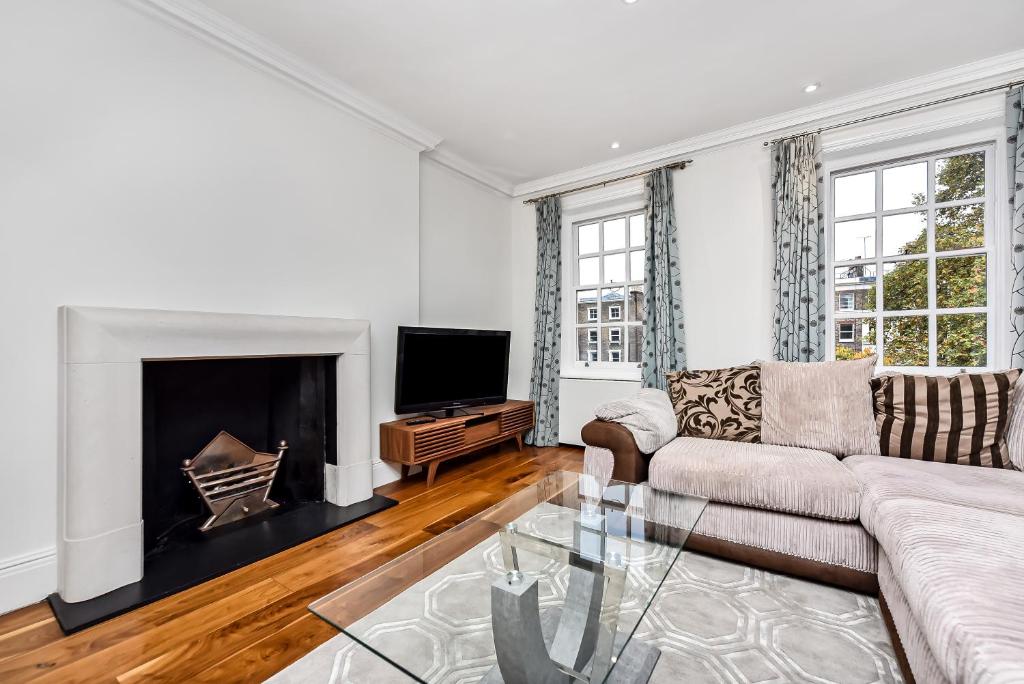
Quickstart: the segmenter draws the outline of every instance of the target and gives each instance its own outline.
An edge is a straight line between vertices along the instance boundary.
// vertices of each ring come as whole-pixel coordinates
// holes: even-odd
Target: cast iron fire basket
[[[267,498],[281,460],[288,447],[285,440],[280,441],[277,455],[256,451],[225,431],[221,432],[193,458],[184,460],[182,470],[192,482],[212,514],[199,529],[204,532],[216,527],[277,507],[277,503]]]

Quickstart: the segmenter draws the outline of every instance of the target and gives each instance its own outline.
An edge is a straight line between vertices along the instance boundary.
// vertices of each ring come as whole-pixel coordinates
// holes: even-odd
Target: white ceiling
[[[443,148],[514,184],[601,162],[671,142],[1021,48],[1019,27],[1024,19],[1024,0],[990,0],[965,5],[962,0],[899,0],[848,2],[813,0],[640,0],[631,6],[617,0],[204,0],[206,5],[444,138]],[[821,81],[822,87],[810,96],[802,91],[804,84]]]

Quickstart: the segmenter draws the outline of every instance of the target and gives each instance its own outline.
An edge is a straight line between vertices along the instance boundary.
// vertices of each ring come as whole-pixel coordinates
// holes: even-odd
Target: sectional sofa
[[[924,684],[948,682],[1024,682],[1024,472],[875,455],[849,455],[844,458],[816,449],[679,436],[652,453],[643,453],[630,430],[615,421],[595,420],[583,427],[586,471],[598,477],[648,483],[657,492],[701,495],[711,500],[688,542],[688,548],[755,566],[878,595],[906,678]],[[1007,433],[1024,441],[1024,410],[1014,410]]]

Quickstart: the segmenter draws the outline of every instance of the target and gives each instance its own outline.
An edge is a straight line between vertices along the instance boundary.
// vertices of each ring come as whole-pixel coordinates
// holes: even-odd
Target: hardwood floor
[[[0,682],[260,682],[338,633],[306,609],[310,602],[379,566],[555,470],[581,471],[583,450],[574,447],[526,448],[521,452],[509,447],[445,464],[433,488],[426,490],[425,472],[376,490],[400,501],[400,505],[216,579],[65,638],[46,603],[40,603],[0,617]]]

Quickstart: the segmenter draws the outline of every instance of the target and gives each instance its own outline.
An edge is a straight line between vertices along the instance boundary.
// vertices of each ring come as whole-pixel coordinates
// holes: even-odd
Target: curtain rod
[[[1021,85],[1024,81],[1012,82],[959,94],[931,101],[876,114],[866,116],[826,126],[796,134],[776,138],[763,143],[764,147],[812,133],[818,133],[908,112],[996,91],[1012,88],[1017,85]]]
[[[541,200],[551,197],[557,197],[593,188],[605,186],[609,184],[645,175],[659,169],[665,169],[680,170],[685,169],[688,165],[693,163],[693,159],[688,159],[659,167],[602,181],[541,196],[522,201],[525,204],[535,203]]]

